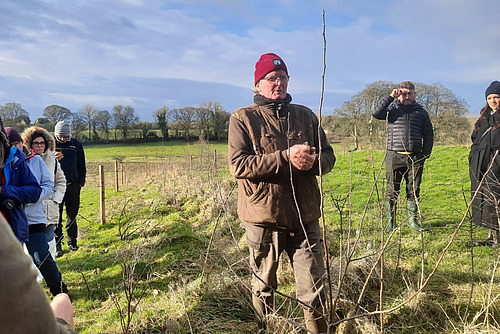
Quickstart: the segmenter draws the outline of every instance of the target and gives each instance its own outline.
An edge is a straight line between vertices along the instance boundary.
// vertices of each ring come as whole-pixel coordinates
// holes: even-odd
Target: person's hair
[[[403,81],[398,85],[398,89],[408,89],[414,92],[415,88],[414,84],[410,81]]]
[[[486,105],[481,109],[479,118],[477,120],[474,126],[474,127],[477,131],[483,123],[484,122],[491,116],[491,112],[493,111],[487,102]],[[494,130],[500,128],[500,121],[493,125],[492,130]]]

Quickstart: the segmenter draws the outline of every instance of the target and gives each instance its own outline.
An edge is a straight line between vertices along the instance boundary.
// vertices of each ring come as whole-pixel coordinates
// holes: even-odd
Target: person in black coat
[[[417,217],[421,179],[425,160],[430,156],[433,146],[434,133],[430,117],[425,109],[415,101],[415,88],[413,82],[405,81],[399,84],[397,88],[392,91],[390,95],[382,99],[375,108],[373,114],[374,118],[387,121],[386,155],[386,172],[387,184],[385,205],[387,213],[387,231],[393,231],[395,222],[396,202],[400,192],[401,183],[404,177],[406,184],[406,195],[407,201],[406,206],[408,218],[408,226],[418,231],[423,231]]]
[[[485,91],[486,105],[481,109],[480,116],[476,122],[471,137],[472,141],[471,150],[469,156],[469,173],[471,181],[471,192],[473,200],[471,208],[472,216],[472,221],[476,224],[485,227],[489,229],[489,234],[487,239],[476,243],[476,245],[489,245],[497,248],[499,244],[499,216],[498,212],[500,200],[500,151],[497,156],[496,154],[500,147],[500,112],[500,81],[493,81]],[[484,178],[481,188],[478,186]]]
[[[78,236],[78,227],[76,218],[78,214],[80,203],[80,196],[81,188],[85,185],[86,175],[86,171],[85,156],[83,146],[76,138],[72,138],[70,124],[61,121],[56,124],[54,132],[56,139],[56,151],[54,154],[55,158],[59,161],[67,182],[66,191],[62,203],[60,203],[60,208],[59,225],[58,223],[55,230],[56,244],[56,257],[62,256],[62,244],[63,234],[62,227],[63,211],[64,205],[66,208],[66,229],[68,241],[68,247],[71,251],[75,251],[79,249],[77,242]]]

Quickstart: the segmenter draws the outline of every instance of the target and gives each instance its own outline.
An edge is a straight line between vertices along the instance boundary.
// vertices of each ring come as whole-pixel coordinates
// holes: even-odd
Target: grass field
[[[226,144],[190,143],[167,142],[142,145],[85,146],[90,180],[83,191],[79,222],[81,234],[79,252],[65,254],[58,262],[75,304],[77,329],[82,333],[256,333],[248,288],[250,275],[244,260],[247,250],[236,213],[235,182],[227,172]],[[499,289],[496,275],[497,251],[486,247],[471,247],[471,239],[485,238],[486,230],[472,226],[466,221],[453,239],[453,234],[465,215],[469,190],[467,159],[468,147],[435,147],[425,166],[421,195],[421,219],[428,232],[421,235],[405,226],[403,209],[398,210],[399,229],[390,238],[382,229],[385,171],[382,167],[384,151],[365,151],[346,153],[337,148],[337,162],[333,171],[322,178],[333,294],[339,293],[339,309],[345,315],[362,314],[401,306],[385,315],[368,315],[342,324],[339,332],[400,333],[477,333],[496,332],[500,326],[496,323]],[[300,333],[291,323],[301,323],[301,310],[293,301],[279,297],[275,333]],[[107,223],[101,225],[99,215],[98,164],[105,166]],[[293,274],[289,262],[283,257],[279,284],[283,292],[294,295]],[[119,192],[114,189],[114,158],[123,163]],[[420,293],[408,301],[432,273],[431,278]],[[383,261],[378,261],[382,243],[387,243],[383,253]],[[345,272],[346,279],[338,285],[339,272]],[[352,251],[351,261],[347,261],[346,250]],[[361,239],[354,247],[356,235]]]

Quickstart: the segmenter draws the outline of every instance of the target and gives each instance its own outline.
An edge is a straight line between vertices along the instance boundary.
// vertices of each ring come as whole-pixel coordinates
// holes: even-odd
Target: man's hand
[[[58,151],[54,152],[55,159],[56,158],[59,162],[63,157],[64,159],[64,156],[62,152],[59,152]]]
[[[393,90],[390,95],[390,96],[394,98],[398,98],[401,94],[401,90],[399,89],[393,89]]]
[[[54,297],[50,305],[55,316],[55,317],[60,318],[64,320],[69,324],[71,328],[74,328],[74,309],[72,305],[71,301],[69,297],[66,293],[60,293]]]
[[[291,147],[287,153],[291,162],[293,166],[299,170],[303,171],[307,171],[311,169],[315,161],[317,156],[315,147],[311,147],[306,143],[304,144],[297,144]]]

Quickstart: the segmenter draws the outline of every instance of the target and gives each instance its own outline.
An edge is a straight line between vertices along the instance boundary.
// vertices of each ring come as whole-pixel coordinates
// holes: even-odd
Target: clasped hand
[[[297,144],[289,148],[288,152],[288,156],[293,166],[299,170],[303,171],[307,171],[311,169],[315,161],[317,156],[315,147],[310,147],[307,142],[303,144]]]

